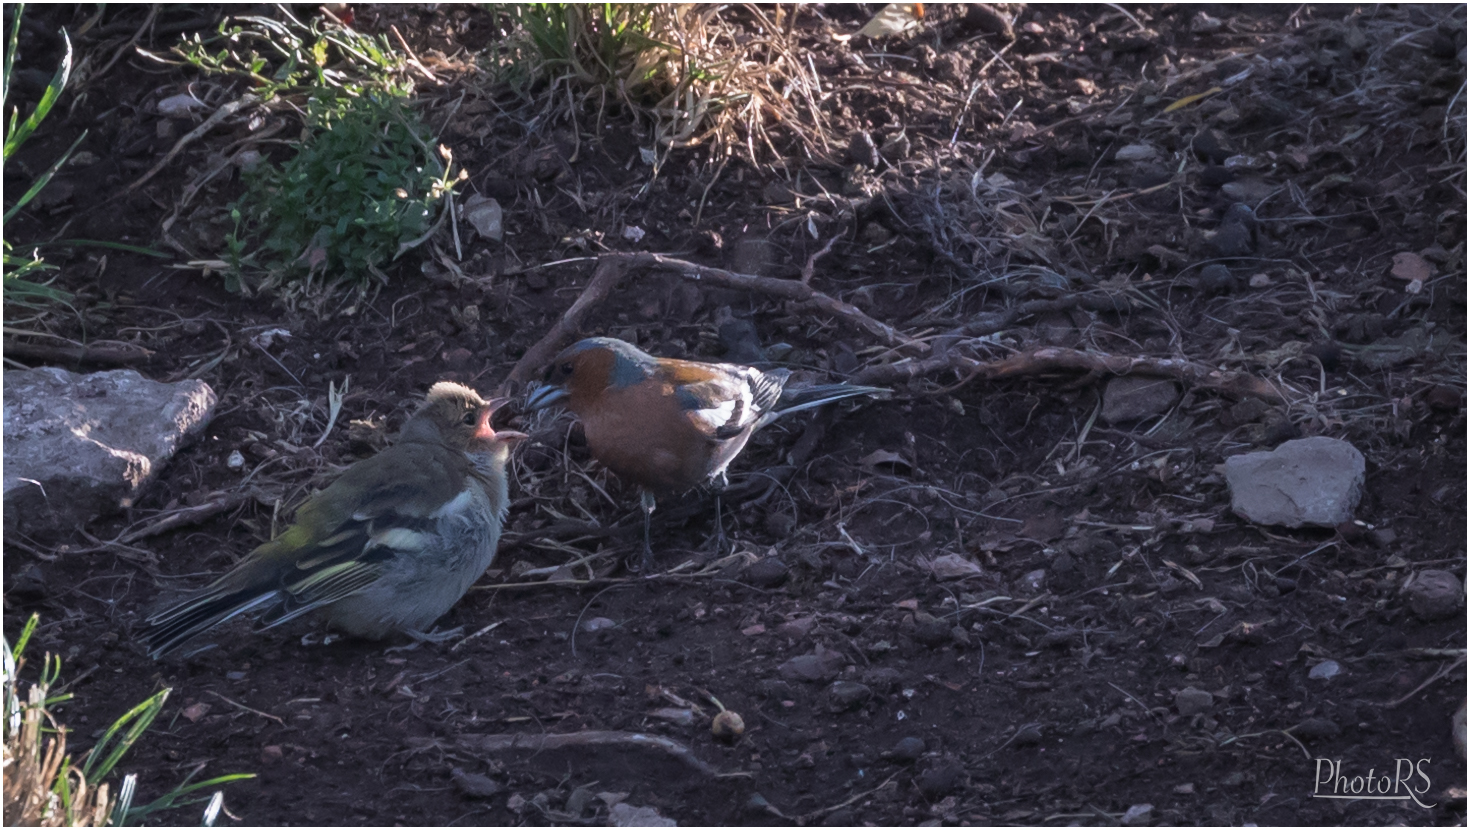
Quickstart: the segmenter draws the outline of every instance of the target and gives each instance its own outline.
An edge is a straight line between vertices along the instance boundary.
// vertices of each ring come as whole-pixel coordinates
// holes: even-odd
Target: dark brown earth
[[[5,174],[6,194],[20,193],[84,128],[94,163],[65,171],[53,195],[6,227],[6,239],[88,238],[154,246],[169,259],[75,247],[53,255],[78,310],[6,318],[75,339],[130,340],[156,353],[136,368],[153,379],[205,378],[221,398],[206,436],[176,457],[137,507],[61,539],[6,539],[4,627],[11,641],[32,612],[43,620],[31,651],[59,653],[74,700],[56,709],[82,749],[121,712],[163,686],[174,690],[160,719],[124,762],[145,801],[190,774],[257,773],[226,789],[227,820],[242,824],[602,824],[618,798],[688,824],[1114,824],[1133,806],[1141,824],[1465,824],[1465,769],[1449,720],[1465,698],[1465,618],[1420,619],[1399,590],[1410,575],[1433,567],[1466,576],[1464,7],[1304,7],[1020,7],[1012,46],[963,7],[929,6],[923,31],[906,39],[844,42],[878,7],[804,9],[794,29],[829,95],[826,157],[803,157],[791,132],[771,127],[784,158],[733,159],[717,179],[701,150],[675,152],[646,192],[645,137],[616,109],[604,121],[499,117],[515,100],[451,66],[496,39],[489,14],[472,7],[359,7],[356,25],[378,32],[395,23],[440,78],[419,88],[427,118],[473,176],[463,189],[495,196],[506,208],[507,244],[466,239],[461,280],[428,251],[407,256],[357,313],[316,315],[233,294],[187,261],[216,257],[237,180],[219,177],[162,229],[212,153],[250,133],[229,121],[140,188],[126,189],[178,141],[152,104],[192,83],[233,100],[245,87],[126,55],[107,73],[84,80]],[[761,433],[734,466],[725,529],[737,552],[715,551],[708,495],[662,505],[653,531],[659,577],[634,578],[621,563],[638,549],[637,497],[591,462],[568,418],[515,421],[538,437],[515,461],[511,524],[494,567],[440,625],[465,627],[466,639],[407,651],[322,637],[315,625],[220,632],[219,647],[175,662],[147,660],[130,633],[158,596],[203,584],[271,535],[301,498],[395,427],[433,381],[452,377],[491,391],[585,287],[599,251],[658,251],[740,272],[792,279],[835,236],[811,283],[929,345],[982,363],[1052,345],[1124,357],[1174,358],[1271,380],[1285,400],[1233,399],[1198,383],[1157,416],[1113,425],[1096,416],[1106,376],[1042,367],[997,381],[945,369],[894,383],[892,399],[829,410]],[[783,362],[828,379],[854,376],[896,359],[869,333],[812,307],[640,270],[584,321],[585,333],[618,335],[660,355],[720,359],[722,310],[752,323],[761,345],[790,344]],[[1346,439],[1367,456],[1366,489],[1354,521],[1335,530],[1266,529],[1232,515],[1218,463],[1307,434]],[[1424,760],[1426,803],[1313,799],[1320,758],[1354,777],[1403,759]],[[626,742],[528,754],[487,748],[485,735],[575,735],[599,730],[660,735],[689,748],[696,763]],[[19,68],[49,71],[57,59],[55,33],[91,11],[31,9]],[[1218,233],[1234,184],[1255,178],[1256,242],[1231,258]],[[123,546],[106,542],[154,517],[237,495],[227,512]],[[1388,272],[1396,252],[1421,252],[1437,271],[1415,295]],[[169,7],[139,43],[163,52],[201,10]],[[734,746],[711,738],[712,696],[745,720]],[[863,130],[881,147],[902,130],[912,149],[861,167]],[[325,440],[327,384],[351,377],[341,419]],[[926,563],[949,554],[979,566],[969,578],[938,580]],[[110,18],[126,40],[144,13],[124,6]],[[1168,103],[1218,86],[1224,90],[1166,114]],[[1332,680],[1308,679],[1324,659],[1343,668]],[[268,346],[251,340],[270,327],[292,332]],[[192,823],[196,806],[158,820]]]

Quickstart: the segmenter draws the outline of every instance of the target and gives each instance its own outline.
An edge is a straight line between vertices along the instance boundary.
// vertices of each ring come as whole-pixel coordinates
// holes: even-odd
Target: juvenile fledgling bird
[[[489,425],[493,407],[474,391],[457,383],[439,382],[405,424],[396,442],[375,456],[355,464],[298,510],[295,523],[277,538],[257,548],[229,572],[204,589],[149,617],[141,636],[152,658],[172,652],[191,637],[238,615],[258,611],[266,629],[320,608],[332,626],[352,635],[375,639],[400,631],[422,640],[436,637],[422,633],[457,602],[493,561],[508,502],[506,465],[511,447],[528,436],[515,431],[496,431]]]
[[[727,466],[743,450],[752,433],[785,415],[853,396],[885,393],[889,390],[842,383],[786,391],[787,369],[764,372],[748,366],[656,358],[622,340],[598,337],[581,340],[560,353],[545,371],[544,384],[532,392],[525,406],[530,412],[564,400],[582,423],[590,451],[597,460],[621,478],[641,488],[644,517],[644,568],[652,558],[648,524],[658,496],[678,492],[724,477]]]

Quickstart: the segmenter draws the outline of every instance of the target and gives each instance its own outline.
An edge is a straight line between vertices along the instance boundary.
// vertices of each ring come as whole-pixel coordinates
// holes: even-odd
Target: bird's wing
[[[701,380],[682,383],[675,388],[679,404],[696,427],[717,440],[725,440],[745,431],[779,400],[784,379],[781,375],[763,373],[750,367],[720,365]]]
[[[438,519],[467,499],[469,460],[462,454],[436,445],[398,445],[357,465],[305,507],[292,529],[271,544],[286,548],[294,564],[281,575],[281,603],[261,618],[268,628],[359,592],[382,576],[396,555],[421,550],[434,543]],[[288,538],[298,532],[303,538]],[[330,494],[341,486],[342,493]]]

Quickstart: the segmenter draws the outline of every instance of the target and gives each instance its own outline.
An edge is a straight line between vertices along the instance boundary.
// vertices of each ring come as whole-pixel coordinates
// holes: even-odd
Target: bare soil
[[[85,128],[88,163],[67,168],[44,200],[6,228],[7,239],[86,238],[155,246],[169,259],[78,247],[53,254],[77,308],[28,321],[66,338],[128,340],[154,352],[135,368],[156,379],[204,378],[221,398],[206,436],[177,455],[139,505],[61,539],[5,539],[4,631],[12,639],[33,611],[43,623],[31,650],[60,654],[73,700],[56,711],[82,748],[129,706],[163,686],[174,690],[162,717],[124,762],[145,800],[190,774],[257,773],[227,788],[228,821],[243,824],[605,824],[619,799],[686,824],[1118,824],[1243,824],[1465,824],[1465,764],[1449,725],[1465,698],[1465,618],[1420,619],[1399,590],[1410,575],[1433,567],[1466,578],[1465,7],[1037,7],[1021,10],[1012,44],[964,7],[930,6],[921,33],[888,41],[845,40],[877,7],[803,9],[793,29],[823,82],[827,153],[804,156],[794,133],[772,126],[783,159],[732,160],[717,177],[699,149],[674,153],[655,177],[639,155],[648,135],[617,109],[544,117],[454,66],[496,37],[491,14],[474,7],[357,7],[357,27],[401,31],[439,80],[420,86],[425,116],[473,176],[464,189],[497,197],[507,212],[504,245],[463,234],[461,259],[447,237],[395,264],[391,281],[348,314],[345,300],[320,315],[226,292],[220,277],[177,265],[217,255],[238,176],[227,170],[178,207],[217,153],[262,126],[228,120],[140,187],[128,189],[191,128],[158,115],[155,102],[189,87],[230,101],[245,87],[127,55],[72,93],[5,176],[6,193],[17,194]],[[928,344],[928,355],[888,348],[850,322],[796,303],[650,271],[633,273],[582,325],[668,356],[722,359],[734,318],[752,323],[759,345],[819,378],[854,377],[905,356],[959,355],[977,364],[1054,347],[1125,357],[1171,358],[1269,380],[1279,399],[1233,398],[1199,384],[1147,419],[1110,423],[1097,415],[1107,377],[1043,365],[1001,380],[942,366],[893,382],[893,398],[804,416],[760,434],[733,467],[723,529],[733,548],[715,550],[713,499],[698,492],[660,507],[654,529],[658,576],[630,575],[641,535],[635,495],[592,463],[569,416],[512,420],[538,438],[517,457],[511,522],[495,566],[441,623],[467,636],[441,645],[329,641],[316,625],[218,632],[218,647],[174,662],[150,662],[129,634],[157,598],[203,584],[279,529],[309,490],[380,444],[434,381],[452,377],[490,392],[581,293],[601,252],[642,250],[789,280],[813,262],[811,285]],[[1234,516],[1218,463],[1307,434],[1350,440],[1369,464],[1358,520],[1335,529],[1267,529]],[[1422,802],[1314,799],[1323,758],[1355,777],[1423,758]],[[534,753],[493,748],[486,735],[663,735],[691,755],[621,741]],[[32,7],[19,68],[48,72],[58,57],[54,32],[91,12]],[[224,499],[229,510],[129,544],[108,543],[153,518]],[[162,51],[201,12],[169,8],[139,44]],[[1397,253],[1420,253],[1435,271],[1413,294],[1389,270]],[[711,737],[712,697],[744,718],[744,737],[730,745]],[[1221,239],[1227,208],[1243,200],[1258,219],[1246,241]],[[325,440],[327,386],[351,377],[342,415]],[[965,578],[938,578],[929,563],[948,555],[979,566]],[[137,8],[116,16],[124,39],[144,18]],[[1342,672],[1323,681],[1308,672],[1330,659]],[[1171,101],[1221,88],[1169,113]]]

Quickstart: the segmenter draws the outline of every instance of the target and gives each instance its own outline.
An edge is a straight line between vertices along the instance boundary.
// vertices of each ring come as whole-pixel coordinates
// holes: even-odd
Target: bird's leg
[[[714,493],[716,512],[716,546],[715,553],[717,557],[723,554],[725,547],[725,536],[723,530],[722,497],[722,493],[728,485],[728,480],[726,472],[722,471],[713,481],[712,486]]]
[[[652,572],[653,558],[650,535],[651,517],[656,505],[655,497],[651,491],[644,489],[641,493],[641,505],[644,516],[644,545],[642,561],[640,570],[646,574]]]

